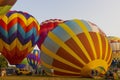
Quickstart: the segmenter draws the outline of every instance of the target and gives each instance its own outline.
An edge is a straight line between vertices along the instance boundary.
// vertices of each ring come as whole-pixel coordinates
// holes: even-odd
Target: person
[[[52,76],[54,76],[54,69],[51,69]]]
[[[97,70],[95,70],[95,76],[98,76],[99,75]]]
[[[114,80],[114,78],[113,71],[109,71],[109,75],[108,79],[110,80],[110,79]]]
[[[114,80],[118,80],[119,78],[117,72],[113,72],[113,74]]]
[[[91,70],[91,77],[93,78],[95,75],[95,71],[93,70]]]
[[[6,69],[3,68],[1,72],[1,77],[5,77],[6,75]]]
[[[45,70],[43,69],[41,69],[41,75],[44,76],[45,74]]]

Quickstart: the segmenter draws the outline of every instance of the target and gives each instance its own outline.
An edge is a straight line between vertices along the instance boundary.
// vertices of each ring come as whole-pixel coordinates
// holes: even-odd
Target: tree
[[[0,55],[0,68],[4,68],[8,67],[8,63],[6,59],[5,60],[4,56]]]

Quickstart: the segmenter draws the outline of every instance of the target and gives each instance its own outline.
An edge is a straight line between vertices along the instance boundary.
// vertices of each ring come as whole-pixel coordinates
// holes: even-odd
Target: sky
[[[26,12],[30,14],[36,18],[36,20],[40,23],[46,20],[51,19],[59,19],[66,20],[77,19],[81,19],[93,22],[94,23],[101,29],[105,32],[107,36],[115,36],[120,37],[120,0],[17,0],[16,4],[10,9],[13,10],[14,10]]]

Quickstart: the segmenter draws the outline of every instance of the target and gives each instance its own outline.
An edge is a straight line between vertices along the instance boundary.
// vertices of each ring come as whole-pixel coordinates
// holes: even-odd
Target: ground
[[[5,76],[7,77],[2,77],[4,78],[0,77],[0,80],[95,80],[91,78],[84,78],[76,77],[78,78],[74,77],[48,77],[34,76]],[[104,80],[102,79],[94,79],[97,80]]]

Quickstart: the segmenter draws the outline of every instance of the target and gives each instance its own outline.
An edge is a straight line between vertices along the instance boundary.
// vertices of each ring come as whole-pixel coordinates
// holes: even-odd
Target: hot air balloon
[[[20,64],[16,64],[16,67],[19,68],[25,68],[28,63],[27,58],[25,58],[25,60],[24,58]]]
[[[118,63],[120,60],[120,38],[115,36],[108,36],[108,38],[110,45],[112,49],[112,60],[111,67],[116,67]]]
[[[34,49],[32,53],[28,54],[27,59],[28,62],[30,66],[32,66],[33,69],[37,69],[38,65],[40,65],[40,50]]]
[[[6,14],[11,8],[15,3],[17,0],[0,0],[0,16]]]
[[[63,20],[59,19],[48,19],[50,20],[43,21],[40,25],[40,39],[39,39],[37,44],[39,48],[40,48],[40,47],[47,35],[49,31],[52,31],[58,24],[63,22]]]
[[[119,59],[120,61],[120,38],[115,36],[108,36],[108,39],[110,43],[112,50],[112,55],[113,59]]]
[[[73,20],[68,20],[62,23],[58,24],[58,26],[51,31],[48,32],[47,36],[43,42],[41,46],[41,61],[42,67],[48,75],[61,76],[82,76],[87,77],[91,76],[92,69],[98,71],[99,74],[105,74],[105,73],[108,69],[111,63],[111,55],[112,51],[110,45],[104,32],[93,23],[89,21],[75,19]]]
[[[17,64],[21,63],[21,62],[33,49],[37,42],[39,38],[39,31],[40,29],[39,24],[35,18],[31,15],[25,12],[17,11],[11,11],[9,12],[0,19],[0,44],[1,42],[0,47],[0,51],[5,58],[9,61],[10,64]]]

